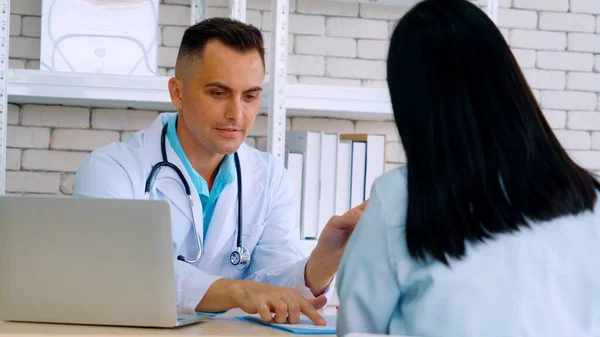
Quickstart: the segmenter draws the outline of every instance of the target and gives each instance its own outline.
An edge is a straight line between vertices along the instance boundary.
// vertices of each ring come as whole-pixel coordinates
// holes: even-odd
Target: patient
[[[461,0],[427,0],[417,5],[401,19],[392,35],[387,64],[387,77],[396,124],[406,152],[407,166],[389,171],[375,181],[368,207],[350,239],[337,276],[337,284],[340,300],[338,330],[340,336],[355,332],[441,337],[600,336],[600,184],[592,175],[572,161],[553,133],[501,33],[482,11],[470,2]]]

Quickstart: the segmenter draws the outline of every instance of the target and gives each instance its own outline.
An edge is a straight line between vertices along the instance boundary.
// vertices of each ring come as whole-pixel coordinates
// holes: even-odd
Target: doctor
[[[123,142],[110,144],[96,150],[81,163],[76,176],[74,195],[80,197],[141,199],[145,198],[165,200],[171,204],[173,249],[176,260],[177,310],[182,313],[218,312],[238,307],[250,314],[257,313],[266,321],[297,323],[302,312],[317,324],[325,323],[316,310],[323,306],[332,292],[330,285],[335,275],[348,238],[361,215],[365,204],[330,219],[322,233],[315,249],[309,257],[303,256],[298,248],[298,228],[295,222],[295,197],[292,183],[283,165],[271,155],[247,146],[244,141],[258,114],[265,75],[264,47],[261,32],[252,26],[225,18],[216,18],[206,20],[188,28],[183,36],[176,64],[175,75],[168,83],[171,100],[179,113],[162,114],[146,129],[139,131]]]

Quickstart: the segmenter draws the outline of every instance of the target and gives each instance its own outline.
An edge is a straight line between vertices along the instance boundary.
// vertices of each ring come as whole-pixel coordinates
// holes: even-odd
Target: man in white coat
[[[96,150],[80,164],[76,177],[74,195],[80,197],[139,199],[144,198],[167,200],[171,206],[174,257],[183,256],[176,261],[177,308],[180,313],[219,312],[238,307],[248,313],[257,313],[266,321],[297,323],[302,313],[318,324],[325,324],[317,309],[321,308],[332,294],[332,283],[347,241],[365,207],[364,203],[341,216],[334,216],[326,225],[312,254],[306,258],[298,248],[299,234],[295,213],[296,198],[292,183],[282,163],[269,154],[247,146],[244,141],[258,114],[265,72],[263,35],[255,27],[225,18],[215,18],[206,20],[187,29],[183,36],[176,64],[175,76],[167,83],[171,99],[178,112],[174,114],[161,114],[147,129],[139,131],[123,142],[113,143]],[[242,191],[242,245],[250,253],[251,261],[246,269],[237,269],[230,261],[230,255],[238,246],[238,215],[237,192]],[[170,167],[162,166],[148,191],[146,182],[154,165],[163,161],[162,144],[165,148],[164,158],[179,169],[184,180],[189,183],[189,197],[179,174]],[[241,177],[236,174],[236,152],[239,157]],[[238,178],[242,188],[237,188]]]

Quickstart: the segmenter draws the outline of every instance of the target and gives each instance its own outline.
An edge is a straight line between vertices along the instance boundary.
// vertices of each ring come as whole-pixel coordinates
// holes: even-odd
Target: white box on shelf
[[[140,75],[155,75],[157,70],[157,47],[159,39],[158,12],[159,0],[42,0],[42,17],[40,64],[41,70],[92,73]]]

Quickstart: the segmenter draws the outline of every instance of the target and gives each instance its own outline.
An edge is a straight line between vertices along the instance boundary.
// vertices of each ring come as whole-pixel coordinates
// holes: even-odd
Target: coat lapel
[[[190,207],[190,201],[185,191],[184,186],[176,172],[171,167],[163,166],[158,173],[154,182],[154,188],[162,194],[182,213],[187,217],[190,222],[195,222],[198,227],[198,233],[202,242],[203,222],[202,207],[197,190],[193,184],[190,176],[177,155],[171,146],[167,138],[165,136],[165,147],[168,161],[178,167],[188,183],[190,188],[193,207],[193,213]],[[154,165],[162,161],[161,146],[161,135],[164,124],[173,113],[162,113],[153,123],[148,129],[144,137],[144,149],[152,165]],[[174,227],[179,224],[173,224]]]
[[[237,185],[237,179],[240,178],[236,174],[234,179],[223,191],[219,197],[208,231],[206,241],[206,249],[214,260],[216,254],[224,249],[228,255],[230,249],[236,248],[237,243],[238,216],[237,197],[238,192]],[[260,211],[254,205],[257,198],[262,192],[264,184],[256,179],[256,177],[262,176],[255,171],[263,169],[253,155],[246,147],[247,146],[244,142],[238,151],[242,176],[243,225],[245,229],[248,226],[257,224],[246,222],[252,218],[246,214]],[[228,242],[232,242],[233,246],[229,247]]]

